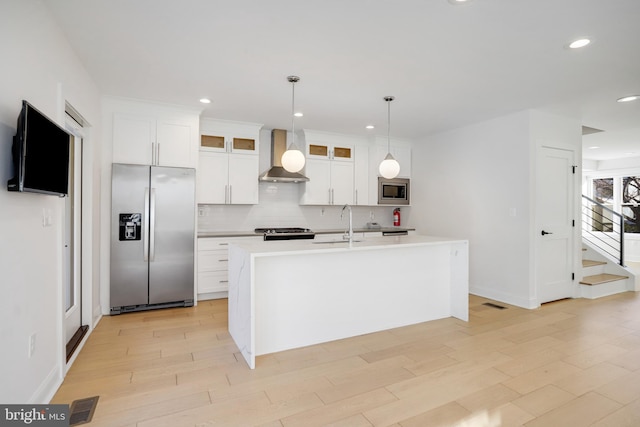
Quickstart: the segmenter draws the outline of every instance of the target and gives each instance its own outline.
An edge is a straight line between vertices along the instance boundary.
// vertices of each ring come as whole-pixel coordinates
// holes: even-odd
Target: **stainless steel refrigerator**
[[[113,164],[112,177],[111,259],[110,272],[110,300],[111,314],[176,306],[192,306],[194,298],[195,189],[195,169],[121,164]]]

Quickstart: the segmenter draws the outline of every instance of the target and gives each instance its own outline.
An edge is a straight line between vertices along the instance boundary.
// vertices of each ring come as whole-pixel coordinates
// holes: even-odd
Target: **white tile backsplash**
[[[326,229],[340,229],[348,227],[348,218],[347,213],[341,221],[341,214],[342,206],[299,206],[299,200],[303,185],[290,183],[260,183],[259,193],[260,201],[259,205],[198,205],[198,232],[228,231],[249,231],[259,227],[304,227],[317,230]],[[384,227],[391,227],[393,223],[393,207],[365,206],[353,206],[353,223],[355,228],[363,228],[367,222],[378,222]],[[406,218],[410,208],[402,207],[403,226],[407,226]]]

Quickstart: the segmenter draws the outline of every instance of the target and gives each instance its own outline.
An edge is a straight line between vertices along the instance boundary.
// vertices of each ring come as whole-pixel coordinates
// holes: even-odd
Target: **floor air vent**
[[[508,308],[497,304],[496,304],[488,302],[484,303],[483,304],[483,305],[494,308],[502,310]]]
[[[100,396],[95,396],[89,398],[81,399],[73,401],[70,407],[70,425],[71,427],[91,422],[99,397]]]

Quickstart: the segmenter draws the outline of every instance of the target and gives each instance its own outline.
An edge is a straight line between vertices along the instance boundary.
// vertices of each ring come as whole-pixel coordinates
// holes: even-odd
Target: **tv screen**
[[[64,196],[68,193],[70,141],[71,135],[48,118],[26,101],[23,101],[21,110],[17,123],[17,130],[13,142],[12,151],[14,167],[14,177],[8,181],[8,191],[32,192]]]

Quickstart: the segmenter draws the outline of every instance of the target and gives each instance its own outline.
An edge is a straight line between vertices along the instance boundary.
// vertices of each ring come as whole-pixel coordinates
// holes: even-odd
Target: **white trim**
[[[63,381],[63,377],[58,367],[54,367],[44,379],[38,388],[34,392],[30,398],[28,404],[40,404],[51,401]]]

